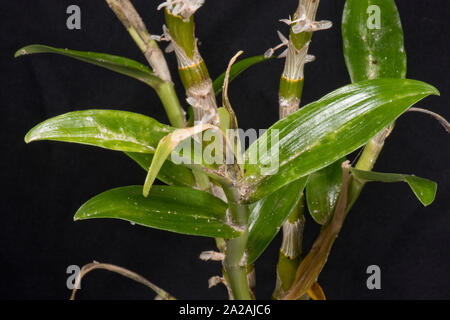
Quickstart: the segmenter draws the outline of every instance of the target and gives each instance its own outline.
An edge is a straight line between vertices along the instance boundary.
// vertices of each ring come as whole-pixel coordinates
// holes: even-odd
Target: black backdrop
[[[146,173],[121,153],[72,144],[44,142],[25,145],[23,138],[28,129],[47,118],[74,110],[94,107],[122,109],[150,115],[162,121],[166,120],[156,95],[144,84],[109,71],[63,57],[48,55],[29,56],[14,60],[13,53],[22,46],[34,43],[117,54],[145,62],[125,30],[103,1],[71,0],[3,1],[0,8],[1,56],[1,172],[2,192],[0,232],[0,298],[66,299],[69,294],[66,284],[66,267],[73,264],[81,265],[96,260],[121,265],[144,275],[179,298],[207,299],[226,298],[224,287],[207,288],[207,279],[220,272],[219,264],[199,262],[198,253],[215,247],[212,239],[178,235],[112,220],[72,221],[73,214],[82,203],[98,193],[114,187],[142,183]],[[348,218],[319,279],[329,299],[361,299],[450,298],[450,221],[448,196],[450,192],[448,138],[437,122],[422,114],[407,113],[399,120],[376,167],[378,171],[413,173],[439,182],[437,199],[429,208],[423,208],[404,184],[369,184]],[[241,48],[247,56],[261,53],[278,42],[275,30],[288,30],[278,19],[287,17],[296,7],[297,1],[207,1],[197,15],[197,34],[201,42],[200,49],[213,77],[224,70],[229,59]],[[419,104],[450,117],[447,73],[450,59],[448,37],[450,6],[448,0],[397,0],[405,32],[409,77],[431,83],[441,89],[442,97],[431,97]],[[340,22],[344,0],[322,1],[317,18],[333,20],[333,29],[315,34],[310,52],[317,56],[317,62],[307,65],[304,103],[308,103],[349,82],[342,56]],[[230,97],[243,128],[266,128],[277,119],[277,88],[283,61],[274,61],[256,67],[234,80],[230,89]],[[98,271],[85,278],[79,299],[148,299],[154,296],[147,288],[110,273]],[[278,236],[257,263],[257,296],[269,299],[274,285],[275,264],[280,241]],[[161,33],[162,13],[155,10],[159,0],[134,0],[135,5],[153,33]],[[366,287],[366,267],[372,264],[380,265],[382,273],[382,290],[369,291]],[[80,5],[82,13],[82,30],[71,31],[66,28],[66,8],[71,4]],[[319,228],[308,218],[305,245],[309,248]],[[176,65],[173,54],[167,58],[172,67]],[[180,96],[184,95],[178,79],[176,83]]]

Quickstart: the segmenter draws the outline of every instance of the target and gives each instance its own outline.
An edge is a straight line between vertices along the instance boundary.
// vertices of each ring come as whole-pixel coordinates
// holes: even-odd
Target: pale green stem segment
[[[181,107],[172,82],[165,82],[158,86],[156,91],[164,107],[169,120],[172,126],[179,128],[183,128],[185,124],[185,113]]]
[[[247,205],[241,203],[239,190],[232,186],[224,185],[223,187],[228,200],[230,218],[233,224],[238,227],[243,229],[243,234],[236,238],[228,240],[227,242],[225,254],[225,259],[223,263],[226,273],[228,282],[235,300],[251,300],[252,298],[248,285],[246,253],[245,253],[248,237],[248,227],[249,209]]]
[[[184,127],[185,123],[185,114],[181,106],[175,91],[167,64],[163,54],[155,40],[152,39],[146,27],[141,18],[132,4],[129,0],[105,0],[129,33],[146,58],[148,62],[157,76],[165,82],[155,89],[164,107],[170,122],[174,126],[180,128]]]
[[[395,124],[392,124],[386,128],[375,137],[367,143],[355,167],[356,169],[368,171],[372,170],[382,150],[385,141],[392,131]],[[359,196],[366,182],[351,177],[349,185],[349,193],[348,202],[347,206],[346,213],[347,214]]]
[[[283,242],[280,251],[277,266],[277,276],[276,287],[272,295],[273,299],[278,300],[282,299],[286,294],[294,281],[297,269],[300,264],[302,256],[302,250],[303,235],[305,220],[304,212],[305,210],[305,199],[302,193],[299,203],[283,226]]]
[[[179,74],[187,95],[187,100],[194,110],[194,116],[195,122],[209,123],[219,126],[219,118],[217,110],[217,104],[213,88],[213,83],[209,75],[208,69],[199,52],[197,45],[197,40],[195,37],[195,24],[193,15],[186,19],[178,15],[174,15],[171,11],[171,8],[166,8],[165,13],[165,19],[167,27],[164,31],[164,35],[166,39],[171,41],[171,45],[176,55],[178,66]]]

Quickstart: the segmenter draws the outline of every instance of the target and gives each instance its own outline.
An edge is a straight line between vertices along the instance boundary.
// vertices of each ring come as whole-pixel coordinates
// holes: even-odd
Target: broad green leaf
[[[259,56],[250,57],[242,60],[236,63],[231,67],[230,71],[229,82],[230,82],[239,75],[243,72],[250,67],[254,65],[268,60],[272,58],[265,58],[264,55],[257,55]],[[213,83],[213,87],[214,89],[215,95],[218,95],[222,90],[226,73],[225,72],[219,76]]]
[[[41,123],[36,126],[27,133],[25,140],[27,143],[40,140],[52,140],[66,142],[71,142],[96,146],[108,149],[120,151],[147,153],[153,153],[156,147],[161,139],[175,130],[174,128],[160,123],[152,118],[132,112],[108,110],[97,110],[76,111],[68,113],[52,118]]]
[[[415,103],[432,94],[439,94],[438,90],[430,85],[416,80],[390,79],[381,79],[365,81],[345,86],[332,92],[321,99],[306,106],[276,123],[248,148],[246,155],[246,182],[250,190],[247,195],[247,202],[255,201],[302,177],[306,176],[327,166],[364,145],[375,135],[399,116]]]
[[[318,224],[325,225],[330,221],[333,215],[334,209],[338,199],[342,185],[342,169],[341,164],[345,161],[344,157],[329,166],[311,174],[309,177],[306,189],[306,198],[309,211],[312,217]]]
[[[354,177],[359,180],[367,182],[372,181],[383,182],[387,183],[400,182],[406,182],[410,187],[414,193],[421,203],[425,206],[429,205],[434,201],[437,189],[437,184],[430,180],[422,178],[412,175],[398,174],[388,173],[381,173],[369,171],[364,171],[353,168],[351,168],[351,172]]]
[[[185,234],[214,237],[233,238],[239,236],[241,232],[226,224],[226,216],[227,204],[208,193],[190,188],[171,186],[154,186],[148,198],[142,196],[142,186],[128,186],[110,190],[98,195],[87,202],[75,213],[74,220],[81,220],[97,218],[112,218],[124,220],[144,226]]]
[[[249,236],[247,244],[248,263],[251,264],[260,256],[276,235],[283,224],[297,205],[306,183],[307,177],[296,181],[280,189],[263,199],[251,205],[251,212],[249,220]]]
[[[344,57],[353,83],[365,80],[379,78],[405,78],[407,61],[404,45],[403,34],[400,17],[395,4],[394,0],[347,0],[344,9],[342,25],[342,32],[344,48]]]
[[[15,58],[24,55],[38,53],[50,53],[63,55],[108,69],[136,79],[148,84],[153,87],[163,82],[160,78],[155,75],[149,68],[136,61],[123,57],[102,53],[78,51],[53,47],[37,44],[24,47],[20,49],[15,53]]]
[[[190,187],[195,186],[195,180],[191,170],[181,165],[177,165],[169,161],[165,161],[158,174],[157,178],[161,181],[169,185],[185,186]],[[150,167],[153,158],[153,154],[144,153],[124,152],[137,163],[147,172]]]

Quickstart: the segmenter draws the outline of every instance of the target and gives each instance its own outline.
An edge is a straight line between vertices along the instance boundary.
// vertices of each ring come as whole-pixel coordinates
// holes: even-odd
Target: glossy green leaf
[[[108,110],[97,110],[93,110],[77,111],[64,114],[45,121],[32,128],[26,135],[25,140],[27,143],[40,140],[52,140],[66,142],[71,142],[96,146],[108,149],[120,151],[147,153],[153,153],[156,147],[161,139],[175,130],[174,128],[160,123],[152,118],[132,112]]]
[[[190,187],[195,186],[195,179],[190,169],[185,167],[181,165],[177,165],[169,161],[165,161],[158,174],[157,179],[169,185],[185,186]],[[150,167],[153,158],[153,154],[144,153],[124,152],[137,163],[147,172]]]
[[[249,220],[249,236],[247,246],[248,263],[251,264],[260,256],[276,235],[283,224],[297,205],[301,194],[304,190],[307,178],[302,178],[278,190],[267,197],[251,205],[251,212]]]
[[[259,56],[250,57],[242,60],[236,63],[231,67],[230,71],[229,82],[230,82],[243,72],[252,66],[257,64],[268,60],[273,57],[265,58],[264,55],[257,55]],[[219,76],[213,83],[213,87],[214,89],[215,95],[218,95],[222,90],[226,73],[225,72]]]
[[[342,32],[344,48],[344,57],[353,83],[365,80],[379,78],[405,78],[406,74],[407,60],[404,45],[403,32],[400,17],[395,4],[394,0],[347,0],[344,9],[342,25]]]
[[[349,85],[336,90],[321,99],[306,106],[276,123],[248,148],[246,155],[246,182],[250,190],[247,195],[247,200],[251,202],[262,198],[289,183],[323,168],[354,151],[366,143],[381,130],[388,125],[415,103],[432,94],[439,94],[437,89],[425,83],[414,80],[390,79],[371,80]]]
[[[314,220],[321,225],[327,224],[331,219],[333,215],[334,209],[338,199],[342,185],[342,171],[341,164],[345,161],[344,157],[329,166],[311,174],[309,177],[306,189],[306,198],[309,212]]]
[[[421,203],[425,206],[429,205],[434,201],[437,189],[437,184],[430,180],[422,178],[412,175],[398,174],[388,173],[383,173],[368,171],[364,171],[353,168],[351,168],[351,172],[354,177],[359,180],[367,182],[372,181],[383,182],[387,183],[402,182],[406,182],[410,187],[414,193]]]
[[[208,193],[190,188],[171,186],[154,186],[148,198],[142,196],[142,186],[128,186],[110,190],[98,195],[87,202],[75,213],[74,220],[81,220],[99,218],[112,218],[124,220],[144,226],[185,234],[214,237],[232,238],[239,236],[240,232],[225,223],[226,217],[227,204]]]
[[[123,57],[101,53],[80,51],[58,48],[37,44],[24,47],[20,49],[15,53],[15,58],[24,55],[39,53],[50,53],[63,55],[108,69],[136,79],[148,84],[153,87],[163,82],[160,78],[155,75],[149,68],[136,61]]]

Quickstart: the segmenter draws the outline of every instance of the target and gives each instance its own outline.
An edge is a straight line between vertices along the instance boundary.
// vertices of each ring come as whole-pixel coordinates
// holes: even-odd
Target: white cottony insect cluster
[[[313,32],[328,29],[332,27],[332,22],[327,20],[318,21],[314,21],[319,3],[319,1],[304,0],[300,0],[298,9],[294,15],[294,20],[289,15],[289,19],[279,19],[283,22],[292,27],[291,29],[294,34],[299,34],[303,32]],[[274,52],[282,47],[287,46],[288,48],[279,55],[278,58],[288,57],[289,45],[292,41],[288,40],[280,31],[277,31],[279,37],[282,43],[273,48],[268,49],[265,54],[265,57],[268,58],[272,56]],[[314,60],[314,57],[309,55],[304,54],[303,59],[307,58],[304,63],[310,62]],[[309,47],[309,42],[305,45]]]
[[[279,20],[285,23],[291,27],[289,39],[285,37],[282,33],[278,31],[278,35],[281,41],[279,45],[266,51],[265,56],[267,58],[273,56],[275,51],[283,47],[288,47],[277,57],[282,58],[287,58],[282,76],[282,81],[292,84],[298,84],[298,91],[301,91],[302,84],[299,83],[303,81],[304,75],[304,65],[315,60],[314,56],[308,54],[311,36],[312,32],[331,28],[332,22],[325,20],[315,22],[315,18],[320,0],[299,0],[299,5],[295,13],[293,18]],[[280,93],[279,101],[281,118],[299,109],[300,102],[300,97],[294,96],[285,96]]]
[[[311,32],[329,29],[332,27],[332,22],[327,20],[317,21],[313,21],[315,17],[318,7],[319,1],[300,0],[299,8],[295,14],[293,21],[290,16],[289,19],[281,19],[280,21],[285,23],[289,25],[293,25],[292,30],[296,34],[304,32]]]
[[[178,15],[182,16],[184,20],[188,20],[204,3],[204,0],[168,0],[158,5],[158,10],[159,10],[165,7],[174,15]]]

